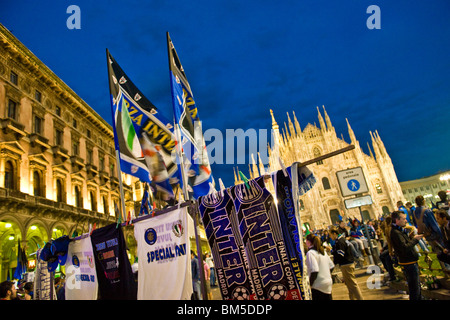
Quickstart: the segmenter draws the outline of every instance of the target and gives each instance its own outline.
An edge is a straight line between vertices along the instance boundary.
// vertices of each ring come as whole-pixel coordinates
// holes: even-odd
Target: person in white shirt
[[[306,260],[308,275],[310,281],[312,300],[332,300],[332,284],[333,284],[331,272],[335,265],[330,258],[325,252],[321,242],[320,238],[311,233],[306,238],[306,245],[308,249],[306,256]]]

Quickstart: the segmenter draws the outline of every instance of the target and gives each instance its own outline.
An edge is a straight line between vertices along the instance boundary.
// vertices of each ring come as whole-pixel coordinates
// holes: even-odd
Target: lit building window
[[[377,193],[380,193],[378,194],[382,193],[382,189],[380,185],[381,184],[376,183],[378,184],[375,184],[375,187],[377,191]]]
[[[7,161],[5,164],[5,188],[11,189],[15,189],[14,178],[14,167],[11,161]]]

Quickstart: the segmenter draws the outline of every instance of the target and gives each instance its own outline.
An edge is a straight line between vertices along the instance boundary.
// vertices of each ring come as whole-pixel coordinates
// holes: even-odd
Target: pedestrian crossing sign
[[[363,167],[356,167],[354,168],[348,169],[336,172],[337,177],[341,191],[343,197],[360,194],[368,192],[368,188],[362,168]]]

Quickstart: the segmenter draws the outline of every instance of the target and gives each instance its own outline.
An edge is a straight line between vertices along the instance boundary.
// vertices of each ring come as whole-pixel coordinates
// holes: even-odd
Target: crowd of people
[[[315,230],[306,236],[305,244],[307,249],[306,259],[313,300],[332,299],[332,271],[338,264],[342,275],[343,281],[348,289],[350,300],[364,300],[355,278],[355,268],[362,267],[366,257],[372,254],[370,249],[371,245],[379,250],[379,258],[384,269],[388,276],[388,281],[399,281],[394,268],[397,264],[401,268],[408,286],[409,300],[418,300],[422,298],[421,292],[420,271],[418,263],[421,252],[435,252],[444,272],[448,273],[450,269],[450,228],[449,203],[445,190],[438,193],[440,201],[430,207],[425,204],[424,196],[415,197],[415,206],[408,201],[404,206],[402,201],[397,201],[397,210],[383,216],[376,220],[369,221],[362,225],[358,219],[341,220],[336,224],[321,230]]]

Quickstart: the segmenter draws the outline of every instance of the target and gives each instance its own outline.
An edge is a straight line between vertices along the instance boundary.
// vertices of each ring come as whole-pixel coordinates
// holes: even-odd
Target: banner
[[[145,161],[144,155],[141,146],[141,141],[144,132],[150,141],[158,148],[168,173],[168,176],[177,180],[176,173],[177,167],[172,157],[172,152],[175,147],[175,142],[172,122],[159,113],[155,106],[142,94],[123,71],[107,50],[108,69],[112,110],[115,147],[119,152],[120,161],[120,165],[122,172],[135,176],[144,182],[152,182],[150,169]]]
[[[137,291],[136,283],[132,272],[126,249],[126,245],[121,225],[114,223],[92,231],[91,239],[98,279],[99,300],[135,300]]]
[[[65,300],[97,300],[98,294],[98,284],[93,251],[90,235],[86,237],[78,240],[72,240],[69,244],[67,258],[65,266],[66,277],[65,292]]]
[[[295,277],[295,272],[290,263],[278,214],[272,195],[265,187],[263,176],[249,181],[245,184],[241,184],[231,187],[231,195],[234,201],[235,208],[239,226],[239,230],[243,240],[244,246],[248,260],[249,267],[257,299],[296,300],[302,300],[300,289]]]
[[[223,300],[253,300],[256,298],[254,289],[251,280],[249,267],[242,239],[239,232],[239,228],[233,202],[227,190],[223,190],[223,198],[220,192],[203,196],[198,199],[199,210],[214,260],[218,283]]]
[[[213,183],[209,161],[200,120],[193,94],[177,53],[168,33],[167,34],[167,42],[169,59],[170,77],[172,93],[172,98],[175,122],[180,127],[181,145],[189,163],[190,167],[187,174],[193,179],[192,187],[195,199],[210,192],[210,188],[209,182]]]
[[[304,266],[305,260],[302,243],[303,240],[297,222],[294,203],[291,175],[291,166],[286,171],[280,170],[271,174],[277,198],[277,204],[280,222],[282,229],[284,240],[292,269],[295,271],[295,278],[300,289],[302,299],[310,299],[309,288],[309,281]],[[298,171],[299,189],[304,193],[312,187],[315,182],[310,176],[307,171]]]
[[[150,202],[149,195],[149,191],[148,184],[145,184],[143,198],[142,196],[141,204],[138,216],[147,215],[151,212]]]
[[[52,290],[52,282],[51,277],[52,279],[53,274],[48,271],[47,262],[41,259],[40,256],[42,249],[38,249],[36,256],[36,265],[34,283],[34,291],[33,300],[56,300],[56,296],[55,289]]]
[[[192,281],[191,267],[190,244],[188,235],[187,220],[187,208],[181,208],[171,212],[141,221],[134,224],[134,231],[137,244],[139,270],[138,275],[138,291],[137,296],[138,300],[189,300],[193,292]]]

